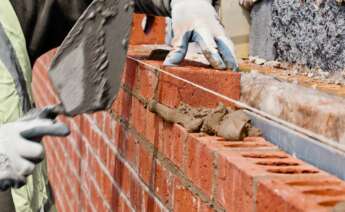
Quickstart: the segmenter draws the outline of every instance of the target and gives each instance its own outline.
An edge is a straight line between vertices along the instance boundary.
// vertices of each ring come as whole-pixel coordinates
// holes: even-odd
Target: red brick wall
[[[194,106],[214,107],[220,102],[232,106],[227,101],[156,70],[162,65],[162,61],[153,61],[143,60],[148,52],[141,46],[132,46],[129,55],[142,59],[128,59],[123,77],[121,90],[116,101],[110,110],[71,118],[62,117],[58,118],[70,126],[72,134],[64,139],[44,138],[48,163],[48,173],[56,204],[59,211],[171,211],[284,211],[329,211],[336,203],[345,199],[345,183],[336,178],[286,154],[262,138],[247,138],[243,141],[224,142],[221,138],[196,134],[189,134],[181,126],[170,124],[148,111],[145,106],[149,100],[153,98],[166,105],[175,107],[182,101]],[[171,73],[229,97],[240,99],[240,74],[216,71],[184,63],[182,67],[166,69]],[[33,73],[33,90],[36,103],[40,107],[57,103],[58,100],[48,80],[47,72],[51,59],[55,52],[52,51],[43,56],[35,65]],[[149,35],[144,35],[140,28],[142,16],[137,15],[134,20],[132,44],[163,43],[165,22],[163,18],[158,19],[154,28]]]
[[[64,117],[59,118],[70,126],[72,133],[67,139],[46,138],[44,142],[47,152],[49,179],[53,189],[56,203],[59,211],[161,211],[169,210],[176,211],[297,211],[328,211],[338,202],[345,199],[345,183],[336,178],[286,154],[262,138],[247,138],[243,141],[224,142],[221,138],[188,133],[181,126],[170,124],[148,111],[145,107],[148,100],[155,98],[160,102],[173,107],[183,101],[194,106],[215,106],[222,100],[225,104],[232,105],[215,96],[165,74],[160,73],[151,67],[161,67],[162,61],[153,61],[128,59],[122,82],[122,88],[112,108],[107,111],[76,117],[72,119]],[[240,94],[240,74],[186,66],[167,70],[172,73],[230,97],[238,99]],[[50,58],[55,52],[51,52],[40,59],[35,65],[33,86],[35,99],[39,107],[52,104],[58,101],[48,81],[47,74]],[[142,52],[141,46],[132,48],[130,54],[135,56],[137,47]]]
[[[141,44],[164,44],[165,42],[165,32],[166,32],[165,28],[166,24],[165,17],[156,17],[152,27],[150,31],[146,34],[143,32],[142,25],[142,21],[144,17],[144,15],[140,14],[136,14],[134,15],[132,32],[130,44],[134,45]]]

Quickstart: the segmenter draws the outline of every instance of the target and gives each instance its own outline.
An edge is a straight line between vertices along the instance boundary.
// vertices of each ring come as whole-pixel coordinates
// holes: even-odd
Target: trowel
[[[121,77],[125,62],[128,48],[128,39],[130,34],[132,23],[132,17],[134,10],[134,3],[130,0],[94,0],[79,19],[59,48],[49,70],[49,77],[58,96],[62,104],[56,107],[56,112],[71,116],[75,116],[84,113],[90,113],[101,110],[105,110],[111,106],[116,97],[120,87]]]

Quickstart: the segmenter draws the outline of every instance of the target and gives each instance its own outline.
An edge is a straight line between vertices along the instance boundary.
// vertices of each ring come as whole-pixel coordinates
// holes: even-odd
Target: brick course
[[[146,105],[149,100],[154,98],[163,103],[173,107],[184,101],[194,106],[215,107],[220,101],[231,107],[232,104],[203,90],[159,72],[151,67],[162,68],[162,61],[150,61],[141,57],[140,61],[129,57],[123,76],[121,91],[111,109],[93,114],[87,114],[73,118],[60,117],[59,119],[70,126],[72,133],[68,138],[60,139],[51,137],[44,139],[48,164],[49,179],[53,189],[55,201],[59,211],[275,211],[329,211],[337,202],[345,200],[345,186],[344,182],[281,151],[263,138],[257,137],[247,138],[243,141],[226,142],[221,138],[198,133],[190,134],[181,126],[168,123],[147,110]],[[235,99],[240,99],[240,74],[218,71],[205,68],[196,68],[186,64],[182,67],[166,69],[168,72]],[[45,55],[35,64],[33,80],[33,90],[36,102],[39,108],[59,102],[47,78],[47,70],[55,50]],[[134,56],[138,46],[131,49],[130,54]]]

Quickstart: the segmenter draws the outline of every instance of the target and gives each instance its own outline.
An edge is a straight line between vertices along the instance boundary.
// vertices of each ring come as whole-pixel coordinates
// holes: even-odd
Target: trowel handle
[[[65,115],[66,113],[64,108],[62,104],[58,104],[53,106],[52,107],[50,115],[52,115],[54,118],[54,119],[59,115]],[[48,117],[51,118],[50,116]]]
[[[52,106],[49,106],[41,109],[37,108],[33,109],[26,114],[21,120],[22,121],[28,121],[29,125],[31,120],[32,121],[40,119],[44,120],[45,119],[49,119],[53,121],[50,123],[42,124],[23,131],[19,134],[23,137],[32,141],[35,141],[40,142],[43,137],[48,135],[53,136],[64,137],[70,134],[70,131],[66,124],[60,122],[55,120],[57,116],[64,113],[63,108],[61,105],[56,105]],[[43,123],[45,122],[41,122],[39,123]]]
[[[57,104],[59,105],[48,106],[44,108],[40,109],[36,108],[28,112],[21,120],[30,120],[38,118],[44,119],[48,119],[55,120],[58,115],[62,115],[65,114],[64,109],[64,108],[61,104]]]

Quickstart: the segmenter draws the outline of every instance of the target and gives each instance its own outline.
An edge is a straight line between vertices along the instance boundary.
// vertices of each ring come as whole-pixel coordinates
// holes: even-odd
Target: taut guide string
[[[296,125],[283,120],[277,117],[271,115],[265,112],[252,107],[242,102],[233,99],[227,96],[221,94],[197,84],[166,71],[144,62],[134,57],[129,56],[127,57],[139,63],[149,67],[171,77],[184,82],[195,87],[220,98],[230,102],[239,108],[254,113],[259,116],[279,124],[301,134],[302,134],[314,140],[318,140],[318,141],[344,153],[345,153],[345,146],[337,143],[336,142],[321,135],[319,135],[306,129],[300,127]]]

